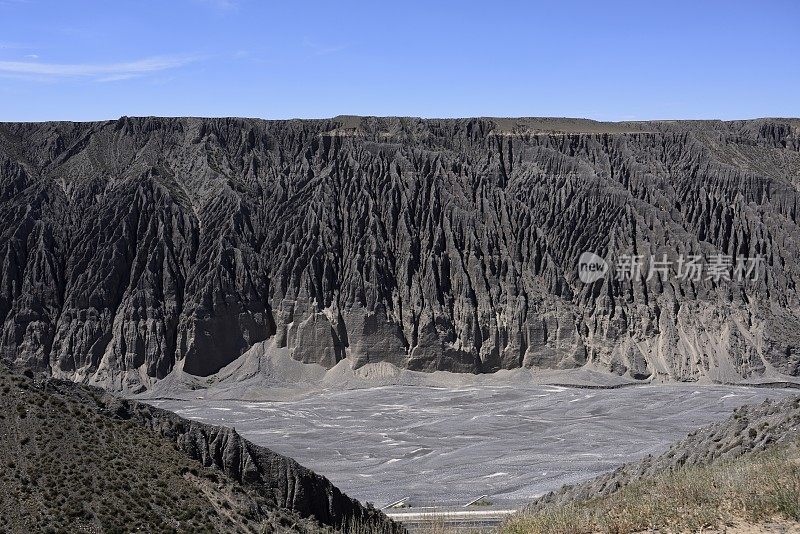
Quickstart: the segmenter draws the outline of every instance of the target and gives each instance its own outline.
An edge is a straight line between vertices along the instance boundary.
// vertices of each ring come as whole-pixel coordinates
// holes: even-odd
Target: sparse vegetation
[[[83,401],[40,390],[31,378],[12,375],[0,364],[0,413],[6,414],[0,421],[0,505],[0,533],[9,532],[171,532],[333,532],[313,521],[304,519],[274,505],[267,496],[242,486],[222,473],[204,467],[175,448],[174,444],[141,426],[100,413],[89,392]]]
[[[757,525],[775,519],[800,521],[800,442],[776,447],[767,451],[705,466],[682,468],[633,482],[608,496],[564,505],[550,505],[539,511],[518,514],[509,519],[501,529],[503,534],[567,533],[572,534],[603,532],[619,534],[655,530],[675,532],[690,532],[744,523]]]
[[[413,530],[413,534],[476,534],[487,533],[484,527],[477,526],[473,529],[469,526],[462,523],[456,527],[449,524],[445,519],[444,515],[437,512],[432,512],[426,522],[420,525],[415,526]],[[379,525],[372,523],[359,520],[349,522],[347,526],[348,527],[341,529],[349,534],[390,534],[389,531]]]

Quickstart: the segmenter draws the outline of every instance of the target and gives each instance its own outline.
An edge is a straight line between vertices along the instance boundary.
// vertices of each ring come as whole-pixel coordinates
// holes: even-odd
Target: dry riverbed
[[[389,386],[361,389],[316,391],[289,401],[260,402],[224,400],[148,400],[152,404],[204,422],[234,427],[245,438],[291,457],[326,477],[351,496],[380,506],[405,498],[414,506],[456,506],[483,495],[492,506],[515,507],[562,485],[582,481],[649,454],[658,454],[693,429],[727,417],[739,405],[761,402],[765,397],[781,398],[798,390],[687,384],[624,387],[619,389],[586,389],[544,385],[513,385],[451,387]]]

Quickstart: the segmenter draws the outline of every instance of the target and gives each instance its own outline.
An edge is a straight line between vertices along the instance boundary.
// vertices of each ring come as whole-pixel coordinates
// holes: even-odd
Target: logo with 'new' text
[[[579,257],[578,268],[578,274],[581,281],[587,285],[603,278],[604,278],[609,268],[608,263],[601,257],[591,252],[585,252]]]

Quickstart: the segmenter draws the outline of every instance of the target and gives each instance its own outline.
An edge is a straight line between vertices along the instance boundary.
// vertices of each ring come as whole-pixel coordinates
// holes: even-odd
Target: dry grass
[[[447,522],[444,515],[434,511],[428,515],[427,520],[424,524],[413,529],[413,534],[479,534],[484,533],[487,531],[477,526],[473,529],[468,525],[460,524],[458,528],[454,527]],[[349,523],[347,528],[343,528],[342,531],[348,534],[378,534],[389,531],[375,530],[375,526],[359,521],[353,521]]]
[[[521,513],[512,517],[502,526],[501,533],[508,534],[560,533],[573,534],[604,532],[621,534],[657,529],[664,531],[681,532],[723,527],[738,523],[758,524],[774,519],[800,521],[800,452],[796,445],[777,448],[767,452],[709,466],[681,469],[632,483],[610,496],[567,505],[551,506],[537,512]]]
[[[384,523],[377,523],[367,518],[350,518],[345,525],[341,525],[338,529],[338,532],[345,534],[393,534],[392,530]]]

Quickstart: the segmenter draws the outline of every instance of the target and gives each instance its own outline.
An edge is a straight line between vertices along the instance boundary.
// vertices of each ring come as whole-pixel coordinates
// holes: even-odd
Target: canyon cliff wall
[[[177,368],[200,377],[213,374],[259,341],[272,340],[299,361],[330,367],[347,357],[355,367],[381,361],[412,370],[481,373],[520,367],[566,369],[587,366],[638,379],[689,380],[734,380],[800,374],[799,247],[800,121],[792,119],[607,123],[567,119],[482,119],[436,120],[344,117],[327,120],[269,121],[241,119],[129,118],[97,123],[0,123],[0,357],[12,364],[119,391],[142,391]],[[681,279],[674,270],[679,257],[730,255],[732,273],[744,258],[763,257],[757,280]],[[609,275],[586,285],[578,278],[578,259],[585,250],[596,253],[613,265],[630,254],[644,257],[645,269],[627,281]],[[648,257],[667,254],[673,270],[648,277]]]

